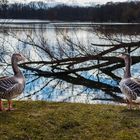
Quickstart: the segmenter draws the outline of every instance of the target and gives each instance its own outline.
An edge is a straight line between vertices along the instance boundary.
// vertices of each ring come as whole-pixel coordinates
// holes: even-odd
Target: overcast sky
[[[51,2],[55,1],[58,2],[62,2],[66,3],[74,1],[75,3],[75,1],[79,3],[87,2],[91,2],[102,3],[111,2],[109,1],[118,2],[123,2],[128,0],[9,0],[9,2],[24,2],[37,1],[47,1]]]

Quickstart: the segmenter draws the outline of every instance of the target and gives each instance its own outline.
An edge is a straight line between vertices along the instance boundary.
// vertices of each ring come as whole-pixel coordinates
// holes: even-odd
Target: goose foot
[[[130,110],[134,109],[133,108],[132,105],[129,105],[128,108]]]
[[[10,111],[17,110],[12,107],[13,105],[11,100],[8,100],[8,108],[6,108],[6,111]]]
[[[136,109],[135,106],[134,102],[130,99],[125,98],[127,99],[126,100],[127,106],[129,110],[133,110],[134,109],[135,110]]]
[[[0,111],[5,111],[7,109],[3,108],[0,108]]]
[[[127,109],[132,110],[132,102],[130,101],[126,98],[125,100],[127,104]]]
[[[133,109],[133,105],[132,101],[128,101],[128,109],[131,110]]]
[[[13,111],[17,109],[13,108],[7,108],[4,110],[9,111]]]

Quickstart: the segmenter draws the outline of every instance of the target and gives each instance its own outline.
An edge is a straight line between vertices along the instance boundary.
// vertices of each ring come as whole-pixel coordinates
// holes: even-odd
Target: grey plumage
[[[131,108],[132,102],[139,103],[140,103],[140,79],[131,77],[131,73],[130,69],[131,65],[131,59],[130,55],[124,55],[120,57],[123,58],[125,62],[125,72],[124,76],[120,82],[119,85],[120,83],[120,88],[122,92],[123,93],[124,93],[126,97],[130,104],[130,108]]]
[[[3,110],[3,107],[1,99],[7,99],[9,103],[9,107],[8,110],[11,110],[12,108],[12,104],[11,99],[15,98],[20,95],[23,91],[25,86],[25,79],[22,73],[18,67],[18,62],[24,60],[25,58],[20,54],[13,54],[11,59],[13,71],[14,71],[14,76],[10,77],[6,76],[4,77],[0,77],[0,110]]]
[[[120,85],[121,91],[126,95],[129,100],[136,100],[138,95],[139,97],[140,95],[140,83],[136,82],[136,79],[135,79],[131,77],[132,78],[129,78],[121,80]]]
[[[0,98],[10,100],[17,97],[18,96],[23,92],[25,84],[24,76],[22,75],[19,76],[15,75],[16,76],[4,78],[0,79]]]

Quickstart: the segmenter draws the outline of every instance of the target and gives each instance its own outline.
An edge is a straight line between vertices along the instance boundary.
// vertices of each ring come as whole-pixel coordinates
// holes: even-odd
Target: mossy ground
[[[125,107],[121,106],[105,105],[91,105],[83,104],[61,103],[52,103],[37,101],[20,101],[14,103],[17,110],[13,111],[6,111],[0,112],[0,140],[140,140],[140,110],[129,110]]]

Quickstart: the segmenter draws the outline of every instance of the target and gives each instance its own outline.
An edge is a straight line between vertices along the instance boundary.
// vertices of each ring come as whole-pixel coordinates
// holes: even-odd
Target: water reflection
[[[0,70],[1,76],[6,75],[11,75],[12,73],[10,63],[10,57],[12,53],[17,52],[22,52],[30,62],[37,61],[45,61],[50,62],[65,59],[69,59],[74,57],[79,58],[90,58],[90,56],[100,54],[100,53],[109,49],[109,47],[104,45],[118,44],[121,42],[126,42],[126,43],[139,41],[140,37],[137,32],[138,30],[135,26],[131,26],[131,31],[129,31],[129,27],[121,25],[122,26],[115,26],[111,27],[107,26],[86,26],[80,25],[72,27],[70,25],[64,28],[61,23],[61,27],[56,25],[48,24],[30,25],[18,25],[14,24],[16,25],[8,26],[8,25],[3,28],[1,28],[0,39],[1,46],[0,50],[1,56],[0,60],[1,62],[1,68]],[[54,72],[64,72],[71,69],[83,69],[90,68],[87,70],[80,70],[70,74],[62,76],[51,76],[45,77],[37,75],[36,72],[32,72],[29,70],[23,69],[23,73],[24,73],[27,80],[26,85],[26,89],[24,93],[18,99],[31,99],[38,100],[59,101],[84,102],[92,103],[99,102],[93,99],[103,98],[108,99],[113,98],[114,94],[119,91],[118,87],[118,83],[119,79],[122,74],[122,69],[114,69],[113,73],[107,70],[110,68],[114,68],[117,62],[110,63],[103,66],[102,60],[92,59],[87,60],[89,61],[76,62],[72,66],[68,60],[66,64],[61,64],[59,67],[57,63],[53,64],[46,64],[42,63],[29,65],[35,68],[39,69],[43,71]],[[124,52],[124,48],[120,48],[106,54],[105,56],[111,56],[112,58],[118,54],[116,53]],[[139,63],[133,67],[133,72],[137,76],[139,76],[139,70],[138,72]],[[139,56],[139,49],[137,49],[131,54]],[[136,64],[140,61],[135,61]],[[95,67],[99,65],[102,67]],[[113,75],[116,76],[116,77],[111,76]],[[121,67],[123,66],[117,65]]]

